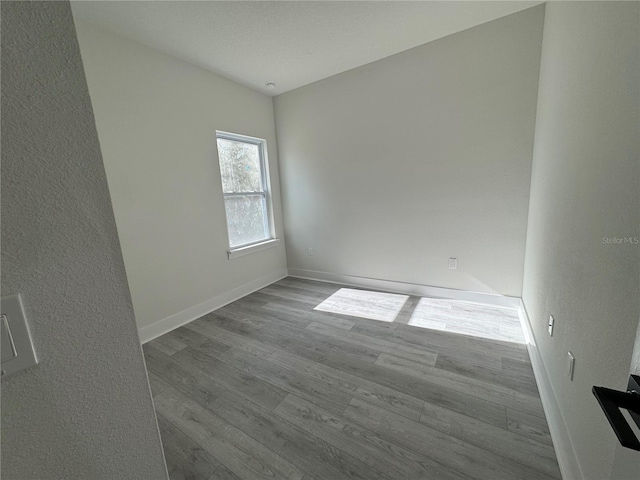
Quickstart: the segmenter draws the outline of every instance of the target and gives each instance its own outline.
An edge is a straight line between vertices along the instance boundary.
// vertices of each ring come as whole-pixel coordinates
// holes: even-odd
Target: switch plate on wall
[[[553,332],[555,320],[552,314],[549,317],[548,327],[548,331],[550,336],[553,336]]]
[[[3,378],[37,364],[37,359],[31,338],[22,303],[21,296],[18,294],[1,298],[1,311],[0,319],[2,356],[1,373]]]
[[[575,359],[572,353],[568,351],[568,374],[571,381],[573,380],[574,371]]]
[[[308,250],[308,254],[309,256],[313,256],[314,254],[313,247],[309,247]]]
[[[452,258],[454,257],[448,259],[448,268],[452,270],[456,270],[457,268],[457,258]]]
[[[7,360],[17,357],[17,353],[15,348],[15,344],[8,323],[7,316],[4,314],[0,314],[0,321],[2,322],[0,330],[1,330],[1,359],[3,363]]]

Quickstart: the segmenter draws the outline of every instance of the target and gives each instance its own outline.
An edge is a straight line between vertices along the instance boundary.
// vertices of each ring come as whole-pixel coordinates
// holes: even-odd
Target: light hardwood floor
[[[525,345],[406,325],[402,320],[390,323],[313,310],[318,305],[340,289],[339,285],[287,278],[143,345],[166,457],[171,479],[304,479],[343,479],[526,480],[561,478]],[[406,309],[419,303],[418,297],[409,297],[402,314],[410,314]],[[474,317],[467,303],[464,315]]]

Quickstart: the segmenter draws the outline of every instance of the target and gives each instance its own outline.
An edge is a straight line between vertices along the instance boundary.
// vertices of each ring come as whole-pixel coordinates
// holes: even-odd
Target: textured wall
[[[277,153],[272,98],[148,47],[136,43],[84,22],[77,22],[78,36],[90,92],[138,327],[142,329],[262,277],[282,272],[287,269],[284,242],[276,247],[231,260],[227,258],[228,242],[225,213],[216,144],[216,129],[267,139],[267,143],[277,238],[283,238]]]
[[[640,237],[640,146],[638,140],[640,125],[640,4],[636,2],[548,2],[546,12],[537,115],[523,294],[536,340],[585,478],[599,480],[609,477],[616,438],[591,392],[593,384],[622,389],[626,387],[640,309],[640,245],[633,243],[616,243],[614,238]],[[569,382],[567,372],[567,351],[575,355],[574,380]],[[555,316],[554,337],[547,335],[547,320],[550,313]]]
[[[290,269],[310,270],[443,287],[520,296],[521,291],[536,100],[544,7],[534,7],[398,54],[275,97],[275,106],[282,181],[288,264]],[[458,270],[448,270],[448,257],[458,257]],[[309,246],[314,248],[314,256],[307,255]]]
[[[65,2],[2,2],[2,193],[2,295],[22,293],[40,364],[32,369],[2,380],[2,478],[7,480],[76,479],[158,479],[167,478],[157,427],[135,324],[95,126],[69,4]]]

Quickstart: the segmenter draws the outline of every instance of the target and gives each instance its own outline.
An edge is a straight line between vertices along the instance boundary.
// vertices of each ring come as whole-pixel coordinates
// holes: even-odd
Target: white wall
[[[521,291],[536,100],[544,8],[540,6],[479,26],[275,97],[275,107],[282,181],[289,272],[314,275],[315,271],[518,296]],[[459,259],[458,271],[448,270],[447,259],[452,256]],[[309,246],[314,249],[314,256],[307,255]]]
[[[2,380],[2,478],[20,480],[48,479],[85,480],[141,479],[152,480],[168,478],[135,323],[88,91],[68,2],[1,2],[2,33],[2,295],[21,293],[39,361],[33,368]]]
[[[535,337],[584,477],[598,480],[609,478],[616,439],[591,392],[593,384],[625,389],[640,310],[639,245],[603,243],[603,237],[640,237],[640,151],[638,137],[640,126],[640,44],[639,3],[632,2],[549,2],[546,12],[537,115],[523,294]],[[570,382],[567,375],[567,351],[572,351],[576,360],[574,381]],[[554,337],[550,337],[545,330],[549,313],[556,317]]]
[[[79,39],[93,106],[137,321],[143,340],[202,314],[219,304],[215,298],[230,298],[228,292],[266,276],[268,281],[285,274],[286,260],[283,243],[274,248],[231,260],[227,258],[228,243],[215,136],[216,129],[267,139],[277,236],[283,237],[277,154],[271,98],[160,52],[117,36],[86,23],[77,22]]]

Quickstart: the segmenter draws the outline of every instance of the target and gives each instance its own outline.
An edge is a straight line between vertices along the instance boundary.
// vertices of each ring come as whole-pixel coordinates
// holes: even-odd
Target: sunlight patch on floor
[[[510,308],[479,304],[457,300],[422,297],[346,288],[342,288],[314,308],[314,310],[386,322],[395,322],[421,328],[522,344],[526,343],[517,310]]]
[[[428,298],[421,298],[412,313],[407,324],[414,326],[473,336],[522,344],[526,343],[517,310],[494,306],[483,305],[455,300]]]
[[[387,322],[393,322],[401,311],[409,296],[396,294],[342,288],[313,309],[316,310],[333,313]]]

